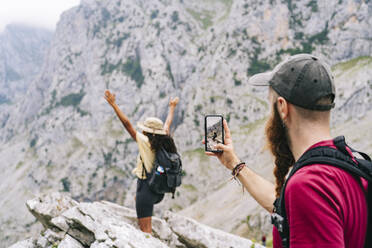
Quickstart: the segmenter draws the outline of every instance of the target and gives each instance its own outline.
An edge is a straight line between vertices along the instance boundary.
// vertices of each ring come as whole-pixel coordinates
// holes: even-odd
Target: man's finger
[[[218,155],[218,154],[211,152],[205,152],[205,154],[209,156],[213,156],[217,157]]]
[[[227,124],[227,122],[224,118],[223,123],[224,126],[226,139],[231,139],[231,135],[230,130]]]
[[[218,144],[214,146],[214,149],[222,150],[226,150],[227,146],[223,144]]]

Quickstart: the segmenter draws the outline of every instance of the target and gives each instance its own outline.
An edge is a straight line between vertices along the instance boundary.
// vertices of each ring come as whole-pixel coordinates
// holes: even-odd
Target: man
[[[330,111],[334,106],[335,90],[333,77],[328,66],[318,58],[307,54],[301,54],[292,57],[276,66],[272,72],[255,75],[250,80],[251,84],[269,86],[269,98],[272,108],[272,112],[266,127],[267,144],[275,159],[274,173],[276,180],[275,186],[270,182],[259,176],[241,162],[234,151],[230,131],[225,120],[224,125],[226,135],[225,144],[216,144],[215,149],[223,150],[223,153],[205,153],[211,156],[216,156],[228,169],[232,170],[248,191],[256,200],[262,206],[272,214],[274,200],[279,196],[287,174],[291,166],[309,149],[320,146],[328,146],[336,149],[330,134]],[[319,164],[314,164],[300,169],[290,179],[285,189],[285,204],[289,227],[289,244],[290,248],[299,247],[334,247],[359,248],[363,247],[367,228],[367,206],[364,192],[367,188],[367,182],[363,179],[356,178],[347,172],[334,166]],[[274,247],[282,247],[281,239],[275,227],[273,233]]]

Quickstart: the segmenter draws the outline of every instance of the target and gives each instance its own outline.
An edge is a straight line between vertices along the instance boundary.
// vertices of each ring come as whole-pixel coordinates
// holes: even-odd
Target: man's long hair
[[[168,135],[161,135],[149,133],[145,132],[145,134],[149,139],[150,145],[151,143],[151,148],[155,153],[163,147],[167,152],[172,153],[177,153],[177,149],[174,141],[172,137]]]
[[[279,197],[285,181],[286,176],[290,168],[295,162],[295,160],[289,146],[289,140],[286,127],[280,117],[279,113],[277,109],[277,104],[276,101],[273,105],[273,112],[270,118],[267,123],[265,132],[267,139],[267,146],[275,158],[274,175],[276,179],[276,196]]]

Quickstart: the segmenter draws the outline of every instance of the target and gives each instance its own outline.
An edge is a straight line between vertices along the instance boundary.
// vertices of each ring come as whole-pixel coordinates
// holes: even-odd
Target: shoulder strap
[[[283,247],[289,247],[289,223],[286,215],[285,202],[285,192],[286,186],[290,178],[300,169],[306,166],[314,164],[325,164],[337,167],[342,169],[357,177],[362,177],[369,181],[369,185],[372,185],[372,165],[370,157],[366,154],[355,150],[347,146],[344,137],[341,136],[334,139],[334,143],[337,149],[334,149],[330,147],[323,146],[314,148],[305,152],[293,167],[282,189],[280,197],[274,201],[274,212],[272,216],[272,222],[277,228],[283,241]],[[353,152],[359,153],[365,160],[359,159],[353,160],[347,150],[348,147]]]
[[[147,177],[147,173],[148,174],[146,169],[144,165],[144,163],[141,156],[140,154],[140,158],[142,165],[143,170],[142,171],[142,180],[144,176],[144,171]]]

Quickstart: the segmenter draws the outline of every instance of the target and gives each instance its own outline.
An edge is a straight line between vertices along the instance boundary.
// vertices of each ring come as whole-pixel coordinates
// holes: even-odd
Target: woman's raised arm
[[[170,133],[170,127],[172,123],[174,115],[174,111],[179,101],[179,99],[180,98],[176,97],[173,99],[171,98],[169,102],[169,110],[168,115],[166,121],[164,125],[164,129],[168,136]]]
[[[136,131],[133,127],[131,123],[125,114],[120,110],[115,101],[115,94],[113,94],[108,90],[105,91],[105,95],[104,97],[107,101],[113,108],[118,117],[128,132],[135,141],[136,141]]]

